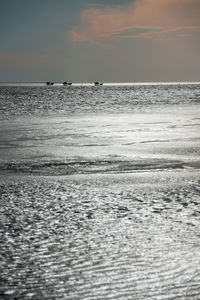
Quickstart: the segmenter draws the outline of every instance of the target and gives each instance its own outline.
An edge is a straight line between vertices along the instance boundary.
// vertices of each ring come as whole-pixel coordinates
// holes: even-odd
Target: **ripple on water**
[[[150,175],[119,175],[107,176],[52,178],[30,177],[4,181],[0,185],[1,194],[0,227],[1,247],[0,251],[1,259],[1,270],[0,299],[132,299],[198,299],[200,293],[199,216],[200,212],[198,207],[200,186],[197,177],[179,178],[179,176],[159,174],[154,178]]]

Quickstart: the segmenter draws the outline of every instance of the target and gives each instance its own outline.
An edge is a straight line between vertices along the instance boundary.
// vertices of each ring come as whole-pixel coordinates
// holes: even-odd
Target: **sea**
[[[99,86],[92,84],[74,84],[67,86],[58,83],[50,86],[40,83],[0,84],[0,300],[66,300],[141,300],[148,299],[157,300],[170,299],[200,300],[200,83],[177,83],[112,83]]]

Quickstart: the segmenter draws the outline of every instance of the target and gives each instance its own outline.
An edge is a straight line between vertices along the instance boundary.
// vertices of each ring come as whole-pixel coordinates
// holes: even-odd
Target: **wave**
[[[200,169],[200,161],[185,162],[180,160],[156,159],[151,159],[146,159],[129,160],[115,159],[88,160],[70,161],[59,161],[27,162],[4,162],[0,163],[0,167],[1,173],[8,173],[29,174],[49,176],[56,175],[56,176],[61,175],[89,174],[106,173],[123,173],[155,171],[163,171],[181,169],[189,169],[187,168]]]

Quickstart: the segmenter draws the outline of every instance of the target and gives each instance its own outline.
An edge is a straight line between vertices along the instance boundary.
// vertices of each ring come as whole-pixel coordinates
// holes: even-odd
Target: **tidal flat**
[[[200,220],[199,215],[200,179],[198,171],[185,172],[177,171],[144,172],[127,174],[88,174],[69,176],[15,176],[1,177],[0,189],[1,193],[0,227],[1,241],[1,268],[0,299],[115,299],[199,299],[200,289],[200,236],[199,232]]]

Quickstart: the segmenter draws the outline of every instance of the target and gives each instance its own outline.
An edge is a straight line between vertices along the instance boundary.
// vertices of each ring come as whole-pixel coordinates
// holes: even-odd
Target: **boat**
[[[73,84],[70,82],[63,82],[63,85],[66,86],[71,86]]]
[[[46,82],[46,85],[51,86],[55,84],[52,82]]]
[[[101,82],[97,82],[99,81],[95,82],[94,83],[95,86],[101,85],[102,87],[103,83]]]

